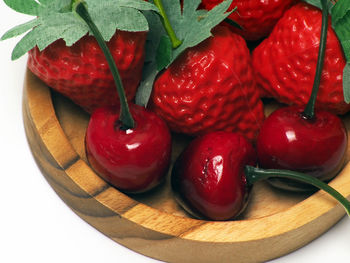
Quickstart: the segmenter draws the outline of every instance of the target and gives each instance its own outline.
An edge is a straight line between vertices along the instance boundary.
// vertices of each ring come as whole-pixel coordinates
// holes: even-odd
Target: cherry
[[[185,210],[195,217],[203,219],[218,220],[225,220],[234,219],[243,212],[249,199],[249,194],[253,185],[258,181],[273,177],[282,178],[287,178],[300,181],[322,189],[331,195],[343,205],[349,215],[350,211],[350,202],[338,192],[323,182],[311,176],[296,172],[285,170],[264,170],[253,167],[256,162],[256,153],[252,145],[242,136],[234,133],[226,132],[213,132],[197,138],[193,140],[177,159],[174,165],[171,176],[171,186],[177,201]]]
[[[281,108],[272,113],[265,121],[262,126],[257,141],[257,148],[259,164],[261,168],[284,169],[299,171],[306,173],[324,181],[328,181],[334,177],[340,170],[344,164],[347,145],[347,132],[340,118],[326,111],[316,111],[315,118],[311,120],[302,117],[303,108],[295,106]],[[281,180],[276,178],[269,180],[273,185],[285,189],[293,190],[310,189],[307,185],[292,181]]]
[[[328,15],[328,6],[326,0],[322,0],[323,13],[319,52],[313,89],[308,103],[304,109],[293,106],[280,109],[271,114],[265,121],[262,126],[257,141],[258,161],[261,168],[290,169],[307,173],[322,180],[327,181],[331,179],[337,174],[344,164],[347,145],[347,132],[340,118],[330,113],[323,111],[315,111],[315,106],[316,98],[320,82],[324,58],[327,35]],[[311,186],[283,179],[271,179],[270,182],[277,187],[290,190],[309,190]]]
[[[130,110],[125,94],[118,70],[111,54],[98,29],[92,20],[87,10],[87,6],[83,0],[73,1],[73,7],[76,12],[86,23],[94,35],[106,58],[115,81],[116,86],[120,101],[120,108],[107,107],[98,109],[91,116],[86,133],[85,142],[88,160],[95,171],[103,178],[111,184],[121,190],[134,193],[147,191],[159,184],[166,174],[170,164],[171,146],[171,138],[169,130],[164,122],[154,114],[139,106],[134,105],[130,105]]]
[[[167,125],[156,114],[142,107],[135,105],[130,105],[131,112],[136,124],[134,128],[130,129],[123,129],[121,122],[119,120],[119,110],[113,107],[98,108],[92,115],[86,133],[86,148],[88,160],[91,165],[98,174],[111,184],[120,189],[127,192],[140,192],[149,190],[161,182],[168,170],[171,152],[171,137]]]
[[[197,138],[191,142],[184,152],[179,156],[173,167],[171,179],[171,185],[177,201],[191,214],[197,217],[205,217],[214,220],[226,220],[238,215],[245,207],[250,189],[247,185],[244,174],[244,168],[246,164],[255,165],[256,161],[256,152],[250,143],[242,136],[234,133],[226,132],[214,132]]]

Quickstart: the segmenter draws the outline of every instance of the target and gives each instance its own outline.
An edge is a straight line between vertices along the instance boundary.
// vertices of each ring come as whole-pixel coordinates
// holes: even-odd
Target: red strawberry
[[[270,36],[259,45],[253,52],[253,64],[256,74],[258,86],[262,89],[262,93],[275,98],[280,102],[288,104],[305,105],[310,97],[314,79],[318,54],[322,15],[320,9],[304,3],[301,3],[289,9],[277,24]],[[338,114],[343,114],[350,110],[350,105],[344,102],[342,83],[342,75],[345,64],[345,60],[341,45],[334,31],[329,24],[325,60],[321,82],[316,103],[317,108],[332,112]]]
[[[262,104],[255,86],[249,51],[243,38],[231,31],[226,27],[216,27],[213,31],[214,36],[207,39],[198,45],[183,52],[155,81],[150,101],[150,107],[165,120],[173,131],[193,135],[199,135],[218,130],[234,131],[244,135],[251,140],[255,139],[264,117]]]
[[[277,21],[281,18],[284,12],[293,4],[294,0],[234,0],[231,5],[231,9],[237,6],[237,10],[228,17],[233,20],[239,24],[244,30],[242,30],[232,27],[234,31],[242,35],[245,39],[250,40],[257,40],[268,35],[272,30]],[[202,0],[202,5],[205,9],[209,10],[213,8],[224,0]]]
[[[66,96],[89,112],[91,112],[96,108],[102,106],[119,104],[119,100],[111,73],[106,60],[94,37],[90,36],[85,36],[77,42],[71,47],[67,47],[63,40],[57,40],[41,52],[36,47],[29,52],[28,66],[30,70],[52,88]],[[146,32],[129,32],[116,30],[116,33],[108,43],[109,48],[112,53],[115,60],[121,76],[127,97],[129,100],[133,99],[138,85],[141,79],[142,68],[144,60],[144,46],[146,38]]]
[[[15,0],[7,0],[6,5],[18,12],[34,16],[31,21],[17,26],[7,31],[0,39],[3,40],[25,34],[17,44],[12,52],[11,58],[15,60],[29,52],[28,68],[53,89],[68,97],[89,112],[100,106],[115,105],[119,104],[116,88],[106,59],[96,40],[91,36],[92,32],[77,14],[76,7],[82,3],[89,5],[90,9],[88,21],[93,21],[97,30],[99,30],[103,41],[107,42],[113,58],[120,70],[121,80],[126,88],[127,99],[130,100],[135,96],[136,90],[141,79],[142,69],[144,61],[144,49],[147,33],[150,29],[146,18],[141,10],[157,11],[156,5],[143,1],[132,1],[126,5],[118,1],[111,0],[99,1],[69,1],[70,5],[65,1],[28,1],[24,4]]]

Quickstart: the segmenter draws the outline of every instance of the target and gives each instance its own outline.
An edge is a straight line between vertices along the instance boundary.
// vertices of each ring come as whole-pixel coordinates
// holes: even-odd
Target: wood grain
[[[237,221],[215,222],[194,219],[184,212],[174,200],[169,184],[169,175],[165,182],[152,192],[140,195],[127,195],[110,186],[99,177],[88,164],[85,154],[84,143],[85,130],[90,117],[79,108],[58,94],[54,93],[31,73],[27,71],[24,85],[23,108],[24,123],[29,144],[35,159],[48,182],[65,203],[83,219],[110,238],[121,244],[147,256],[169,262],[261,262],[284,255],[308,243],[323,233],[338,221],[345,213],[342,207],[322,191],[317,192],[311,195],[290,193],[279,191],[262,182],[254,186],[250,202],[246,211]],[[350,166],[347,164],[342,171],[330,184],[345,196],[350,197]],[[185,136],[174,135],[173,143],[174,147],[172,157],[173,161],[191,139]],[[346,119],[347,127],[350,121]]]

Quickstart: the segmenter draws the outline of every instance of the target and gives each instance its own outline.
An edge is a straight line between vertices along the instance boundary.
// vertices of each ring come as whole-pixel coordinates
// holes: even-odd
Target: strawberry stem
[[[321,79],[323,64],[324,66],[324,61],[326,46],[327,39],[328,17],[328,5],[327,0],[321,0],[322,8],[322,23],[321,30],[320,43],[318,57],[315,77],[314,81],[311,95],[309,100],[302,114],[303,117],[307,119],[313,119],[315,115],[315,106],[317,94],[318,92]]]
[[[171,25],[167,15],[164,9],[164,7],[162,1],[163,0],[154,0],[154,3],[158,8],[160,12],[160,14],[163,19],[163,24],[166,31],[172,43],[172,46],[174,49],[181,45],[182,41],[177,38],[176,34],[173,29]]]
[[[119,119],[122,124],[122,129],[130,129],[134,128],[135,124],[134,120],[130,112],[128,104],[123,86],[118,69],[116,65],[112,55],[99,30],[91,18],[88,12],[87,6],[84,0],[73,0],[73,4],[72,8],[86,23],[92,32],[99,45],[103,52],[105,56],[109,66],[114,79],[117,90],[120,100],[120,115]]]
[[[320,180],[312,176],[308,175],[298,172],[286,170],[268,169],[266,170],[257,168],[250,166],[245,166],[245,174],[247,181],[247,183],[251,185],[259,181],[267,179],[272,177],[287,178],[303,182],[312,185],[317,188],[326,192],[336,199],[345,209],[348,215],[350,216],[350,202],[341,194],[336,190],[327,184]]]

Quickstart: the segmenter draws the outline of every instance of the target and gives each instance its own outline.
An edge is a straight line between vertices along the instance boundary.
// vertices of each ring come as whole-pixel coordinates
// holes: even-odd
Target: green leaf
[[[341,45],[343,49],[345,57],[348,62],[350,61],[350,33],[347,28],[349,28],[350,24],[350,16],[346,19],[340,20],[337,25],[334,26],[334,29],[341,43]]]
[[[156,56],[157,68],[158,71],[166,67],[170,62],[173,54],[172,43],[170,39],[167,35],[163,35],[160,40],[159,46],[158,47]]]
[[[149,29],[147,20],[141,12],[135,9],[131,8],[127,8],[115,7],[113,8],[105,7],[104,11],[98,8],[94,9],[92,7],[90,13],[92,18],[96,25],[99,29],[103,37],[107,41],[109,41],[111,37],[115,34],[116,29],[133,32],[148,31]],[[133,17],[133,20],[125,19],[117,19],[124,16]],[[105,13],[101,16],[101,12]]]
[[[151,25],[147,37],[145,49],[145,62],[142,75],[142,80],[136,94],[135,100],[135,104],[146,107],[148,103],[152,90],[154,81],[159,71],[157,69],[156,56],[161,38],[162,36],[166,34],[165,30],[159,16],[153,12],[147,11],[143,13],[147,19],[148,23]]]
[[[226,18],[225,21],[227,23],[234,27],[238,28],[236,29],[244,30],[244,28],[239,24],[233,20],[228,18]]]
[[[67,47],[68,46],[72,46],[75,43],[80,39],[82,35],[87,35],[85,34],[89,31],[87,30],[89,29],[81,27],[77,28],[73,26],[68,26],[70,27],[66,27],[66,28],[62,34],[62,38],[65,42]]]
[[[34,0],[4,0],[5,4],[17,12],[29,15],[38,15],[39,13],[40,5]]]
[[[17,36],[29,31],[29,35],[22,38],[13,51],[12,58],[16,59],[23,55],[35,46],[42,50],[55,41],[62,38],[65,41],[67,46],[71,46],[85,35],[91,33],[83,20],[71,10],[71,0],[4,0],[6,4],[16,11],[36,16],[37,18],[22,25],[17,26],[5,33],[2,39],[6,39]],[[143,13],[149,10],[158,12],[157,8],[154,4],[141,0],[105,0],[101,1],[97,0],[85,0],[89,8],[91,16],[97,26],[100,30],[105,41],[109,41],[117,29],[132,32],[149,30],[148,22]]]
[[[187,48],[195,46],[211,36],[211,29],[224,20],[233,11],[227,12],[233,0],[226,0],[209,11],[198,9],[201,0],[184,1],[183,10],[181,11],[180,1],[168,0],[163,0],[164,9],[173,28],[177,36],[183,42],[178,48],[174,49],[170,60],[168,55],[167,59],[160,55],[158,47],[161,47],[160,42],[166,40],[162,40],[161,36],[166,34],[160,18],[153,14],[145,14],[149,24],[150,29],[146,45],[146,62],[144,68],[144,77],[137,92],[136,99],[136,103],[140,105],[146,106],[153,87],[153,82],[158,72],[163,68],[167,67]],[[168,59],[168,63],[164,62]]]
[[[309,4],[317,7],[322,10],[322,7],[321,0],[304,0],[304,2],[309,3]],[[334,4],[330,1],[328,0],[328,5],[329,13],[331,13],[331,9],[333,8]]]
[[[159,11],[157,7],[153,4],[145,1],[143,0],[119,0],[118,3],[119,6],[122,7],[134,8],[138,10],[150,10],[158,12]],[[115,0],[108,0],[111,2],[115,3]]]
[[[146,49],[145,60],[146,63],[150,62],[155,61],[155,58],[157,50],[158,49],[161,37],[166,34],[166,32],[162,23],[160,19],[161,19],[160,16],[153,12],[147,12],[147,10],[144,14],[150,26],[149,33],[148,31],[147,37],[145,51]]]
[[[350,1],[346,0],[339,0],[332,9],[332,26],[335,31],[340,42],[347,62],[343,72],[343,87],[344,99],[346,103],[350,103],[350,30],[349,32],[350,24]]]
[[[141,88],[138,89],[136,94],[135,101],[136,104],[141,106],[146,107],[150,98],[153,86],[154,81],[159,72],[156,68],[156,64],[154,60],[153,62],[147,63],[146,64],[143,71],[143,77],[142,81],[140,85]]]
[[[332,13],[331,11],[332,17],[332,25],[335,25],[339,23],[340,21],[341,20],[346,17],[350,9],[350,1],[346,0],[338,0],[337,2],[332,9]]]
[[[344,99],[346,103],[350,103],[350,63],[348,62],[345,67],[343,73],[343,87]]]
[[[163,4],[172,26],[179,39],[183,41],[180,47],[174,50],[173,59],[167,66],[168,66],[187,48],[195,46],[212,35],[210,30],[224,20],[232,12],[226,12],[232,3],[232,0],[225,0],[210,11],[203,12],[203,10],[198,10],[198,7],[201,2],[201,0],[184,1],[183,11],[181,11],[178,1],[165,0]],[[174,2],[177,2],[177,8],[174,7]]]
[[[346,0],[339,0],[334,6],[332,10],[332,26],[336,33],[340,41],[346,58],[349,63],[350,60],[350,30],[349,32],[350,24],[350,1]]]
[[[39,2],[44,5],[45,5],[51,1],[52,0],[38,0],[38,2]]]
[[[120,1],[110,0],[99,1],[93,0],[86,0],[89,7],[89,11],[92,18],[100,30],[102,35],[106,41],[110,39],[114,34],[116,29],[133,32],[144,31],[149,31],[148,23],[142,12],[139,11],[141,10],[145,11],[150,10],[158,10],[154,4],[141,0],[118,0]]]
[[[65,40],[68,38],[67,42],[73,42],[72,39],[77,40],[81,38],[81,34],[85,35],[88,31],[88,27],[81,20],[76,18],[76,16],[72,13],[54,13],[48,17],[42,18],[43,23],[37,29],[37,33],[38,37],[37,42],[38,49],[42,51],[49,45],[57,40],[61,38]],[[69,31],[70,36],[67,36],[67,31]]]
[[[71,12],[71,1],[73,0],[50,0],[44,1],[46,0],[41,0],[42,7],[40,11],[39,16],[46,16],[52,13],[63,12],[64,10],[67,12]]]
[[[17,44],[14,49],[12,53],[11,59],[14,60],[15,60],[19,58],[25,54],[30,50],[35,47],[37,38],[36,29],[34,29],[24,36]]]
[[[40,23],[38,19],[34,19],[23,24],[17,26],[11,29],[4,34],[1,38],[1,40],[5,40],[10,38],[18,36],[28,31],[39,24]]]

